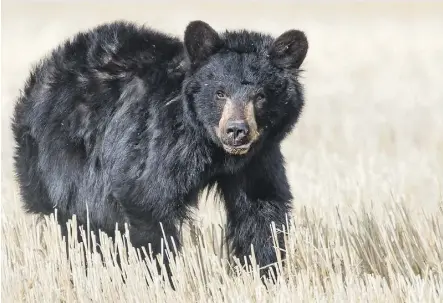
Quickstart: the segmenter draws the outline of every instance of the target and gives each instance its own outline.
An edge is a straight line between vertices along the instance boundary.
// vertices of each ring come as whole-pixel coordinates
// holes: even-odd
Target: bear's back
[[[127,22],[118,21],[110,23],[102,24],[88,31],[78,33],[71,39],[67,40],[54,50],[49,58],[49,61],[56,64],[60,69],[64,67],[68,70],[87,73],[88,69],[110,74],[102,76],[107,77],[117,76],[118,72],[135,72],[142,68],[153,67],[161,67],[168,64],[175,57],[180,55],[183,50],[182,42],[177,38],[155,30]]]
[[[179,39],[153,30],[130,23],[120,21],[104,24],[85,32],[80,32],[70,39],[63,42],[33,68],[25,84],[23,92],[17,102],[14,117],[15,126],[26,126],[36,136],[51,124],[58,123],[62,129],[65,125],[61,121],[72,118],[78,122],[77,115],[80,119],[90,114],[99,119],[110,116],[116,109],[118,101],[122,96],[128,84],[137,80],[143,85],[145,91],[152,94],[155,90],[167,95],[169,90],[176,89],[182,79],[181,63],[183,59],[183,44]]]
[[[65,41],[34,66],[26,82],[22,93],[15,106],[12,127],[16,143],[15,164],[20,184],[29,184],[21,189],[25,194],[26,208],[32,210],[51,209],[56,203],[67,203],[73,193],[69,188],[74,188],[82,182],[84,172],[88,171],[89,167],[97,167],[101,165],[96,159],[109,124],[114,120],[119,122],[118,131],[131,130],[140,123],[131,119],[117,119],[117,113],[129,113],[149,112],[146,107],[156,106],[144,100],[154,95],[154,90],[164,90],[156,95],[165,94],[180,83],[183,75],[174,71],[182,62],[183,43],[178,39],[147,28],[120,21],[101,25],[91,30],[79,33],[70,39]],[[128,99],[127,92],[138,95]]]

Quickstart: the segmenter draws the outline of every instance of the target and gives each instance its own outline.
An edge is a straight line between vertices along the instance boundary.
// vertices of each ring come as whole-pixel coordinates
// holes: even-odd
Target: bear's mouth
[[[232,155],[242,155],[246,154],[249,150],[251,145],[251,143],[247,143],[247,144],[236,146],[223,144],[223,147],[226,152]]]

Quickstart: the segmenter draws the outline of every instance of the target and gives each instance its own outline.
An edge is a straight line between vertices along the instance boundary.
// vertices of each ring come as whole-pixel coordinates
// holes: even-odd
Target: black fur
[[[34,68],[16,105],[13,120],[13,130],[16,142],[15,166],[25,207],[29,212],[51,214],[56,207],[62,223],[76,213],[79,224],[85,224],[88,210],[92,230],[100,229],[113,236],[116,221],[120,228],[129,222],[131,240],[135,247],[152,245],[155,253],[160,252],[161,221],[167,236],[172,236],[180,248],[177,224],[188,217],[190,208],[195,206],[199,195],[205,187],[216,187],[226,206],[230,241],[237,256],[241,258],[250,253],[250,245],[254,244],[257,259],[261,267],[277,260],[269,232],[271,221],[281,227],[290,213],[292,197],[286,176],[280,143],[291,130],[299,117],[304,102],[302,87],[298,81],[298,68],[306,55],[307,41],[303,33],[292,31],[277,39],[265,34],[243,30],[218,34],[203,21],[191,22],[186,30],[184,40],[125,22],[105,24],[77,35],[57,48]],[[224,151],[213,129],[219,122],[222,106],[212,97],[220,85],[238,99],[246,99],[258,91],[264,92],[265,100],[255,104],[255,115],[261,134],[246,155],[230,155]]]

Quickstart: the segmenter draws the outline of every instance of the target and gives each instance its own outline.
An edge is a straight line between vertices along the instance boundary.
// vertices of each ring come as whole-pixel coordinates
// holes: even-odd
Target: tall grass
[[[95,302],[295,302],[303,301],[354,302],[375,302],[379,301],[402,302],[437,302],[443,298],[443,208],[433,214],[417,214],[401,205],[394,203],[386,207],[387,216],[381,220],[363,208],[344,219],[338,210],[326,221],[318,217],[314,211],[303,208],[296,210],[296,221],[291,221],[284,231],[274,226],[276,232],[285,232],[287,261],[278,264],[280,274],[275,281],[261,282],[257,268],[242,269],[235,258],[227,258],[223,238],[223,225],[192,226],[184,228],[184,248],[171,263],[175,292],[165,281],[163,275],[151,275],[155,270],[155,263],[148,258],[143,263],[139,256],[147,251],[137,251],[127,244],[127,234],[119,235],[114,243],[103,232],[99,235],[102,245],[103,261],[98,253],[90,253],[86,243],[77,243],[75,233],[68,239],[70,260],[66,258],[65,245],[53,216],[42,220],[35,218],[30,222],[17,222],[16,218],[3,218],[2,229],[2,279],[9,282],[2,285],[2,298],[8,302],[62,301]],[[75,216],[69,227],[87,232],[84,228],[76,226]],[[116,254],[129,257],[121,259],[121,268],[116,263]],[[87,271],[83,254],[86,253]]]

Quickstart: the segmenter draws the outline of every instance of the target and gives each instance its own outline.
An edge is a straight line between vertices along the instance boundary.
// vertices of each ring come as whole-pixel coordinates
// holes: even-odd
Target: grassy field
[[[169,4],[114,3],[106,4],[51,4],[2,1],[2,32],[1,133],[2,137],[1,232],[1,302],[316,302],[443,302],[443,38],[443,4],[300,4],[198,4],[194,2]],[[93,265],[85,276],[83,261],[80,257],[83,247],[70,240],[71,264],[63,256],[64,246],[51,219],[42,220],[23,214],[12,168],[12,138],[9,126],[13,104],[32,64],[65,38],[80,30],[114,19],[125,19],[146,24],[180,36],[189,20],[203,19],[218,29],[243,27],[278,34],[289,28],[297,28],[305,31],[311,44],[304,67],[303,81],[306,86],[306,108],[297,128],[284,143],[288,174],[294,196],[294,219],[287,231],[288,264],[277,282],[262,284],[257,278],[257,269],[233,273],[226,259],[226,246],[222,240],[224,217],[221,206],[210,199],[202,202],[195,214],[195,229],[186,228],[184,250],[173,267],[176,291],[164,286],[161,277],[155,277],[147,288],[147,267],[137,261],[135,252],[118,242],[115,246],[104,240],[105,265],[98,261],[97,255],[88,255]],[[112,263],[115,250],[130,250],[130,258],[123,263],[123,274]]]

